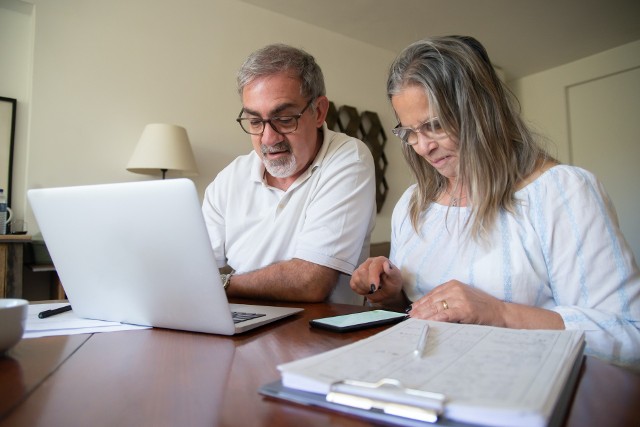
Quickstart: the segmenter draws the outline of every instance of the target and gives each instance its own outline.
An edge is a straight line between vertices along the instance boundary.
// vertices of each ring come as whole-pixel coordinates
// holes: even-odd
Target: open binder
[[[262,386],[259,391],[263,395],[306,405],[324,408],[368,419],[372,421],[405,426],[424,426],[426,422],[441,425],[543,426],[560,425],[564,419],[583,359],[584,337],[582,331],[518,330],[472,325],[451,324],[410,319],[373,336],[334,350],[279,366],[283,380]],[[426,323],[430,327],[429,337],[423,356],[417,357],[414,350]]]

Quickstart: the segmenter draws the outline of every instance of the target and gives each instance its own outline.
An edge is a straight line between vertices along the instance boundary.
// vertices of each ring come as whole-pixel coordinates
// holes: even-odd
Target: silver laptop
[[[227,335],[243,332],[303,310],[298,308],[229,304],[224,291],[208,235],[195,185],[188,179],[165,180],[28,190],[28,198],[60,279],[75,314],[81,317],[140,325]],[[261,316],[235,324],[231,312],[254,313]]]

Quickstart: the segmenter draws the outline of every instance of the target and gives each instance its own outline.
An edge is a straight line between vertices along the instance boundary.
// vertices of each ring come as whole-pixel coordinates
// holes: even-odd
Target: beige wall
[[[524,117],[540,132],[549,138],[552,150],[562,162],[571,163],[567,109],[568,105],[567,91],[569,87],[640,66],[640,40],[571,63],[513,81],[509,83],[520,101]]]
[[[16,137],[14,149],[14,162],[13,184],[14,192],[19,194],[12,196],[12,203],[16,216],[23,218],[23,197],[20,189],[24,188],[25,178],[24,167],[27,148],[28,123],[30,99],[33,34],[33,5],[16,0],[0,0],[0,96],[18,99],[16,122]],[[3,175],[7,172],[0,170]]]
[[[270,42],[283,42],[304,48],[316,56],[325,73],[329,98],[338,104],[379,112],[385,130],[393,127],[395,122],[384,93],[386,71],[395,54],[234,0],[111,0],[107,1],[51,0],[0,0],[0,95],[19,99],[14,182],[14,207],[18,217],[26,216],[32,231],[37,231],[26,203],[26,188],[156,179],[127,172],[125,166],[146,123],[169,122],[186,126],[191,139],[200,172],[194,180],[201,193],[220,169],[235,157],[250,150],[250,142],[233,121],[241,105],[235,91],[235,71],[249,52]],[[525,117],[554,143],[553,152],[564,162],[571,162],[567,110],[567,88],[585,81],[640,66],[640,45],[638,41],[570,64],[510,82],[521,101]],[[387,176],[390,192],[382,213],[378,217],[373,241],[389,240],[391,210],[400,195],[412,181],[397,144],[389,131],[386,152],[389,161]]]
[[[235,72],[250,52],[270,42],[283,42],[306,49],[315,56],[324,71],[329,98],[338,106],[349,105],[378,113],[386,130],[396,124],[385,96],[386,71],[395,54],[234,0],[120,0],[98,1],[74,0],[32,0],[35,7],[31,19],[35,23],[32,76],[20,97],[20,114],[31,119],[22,126],[19,144],[23,153],[17,161],[16,174],[21,177],[14,191],[14,206],[18,216],[26,215],[31,231],[35,231],[34,221],[26,205],[26,189],[31,188],[156,179],[126,171],[125,167],[145,124],[157,122],[175,123],[185,127],[190,137],[200,173],[194,180],[201,194],[218,172],[235,157],[251,150],[250,141],[234,120],[241,106],[235,88]],[[411,180],[403,162],[400,149],[389,133],[387,149],[390,192],[374,232],[373,241],[389,240],[390,217],[393,206]],[[23,3],[16,0],[1,0],[0,6]],[[13,11],[0,7],[0,16],[15,15]]]

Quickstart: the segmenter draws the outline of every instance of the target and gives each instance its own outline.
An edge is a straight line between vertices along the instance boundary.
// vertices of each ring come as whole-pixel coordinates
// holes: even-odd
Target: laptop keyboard
[[[260,313],[256,313],[236,312],[232,312],[232,316],[234,324],[253,319],[260,317],[266,316],[266,314]]]

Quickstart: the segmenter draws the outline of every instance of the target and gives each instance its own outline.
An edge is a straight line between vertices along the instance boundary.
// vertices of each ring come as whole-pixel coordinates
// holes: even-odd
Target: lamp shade
[[[186,172],[192,174],[197,174],[197,167],[186,130],[180,126],[168,124],[148,124],[144,129],[126,169],[131,172],[143,174],[154,174],[161,170],[164,178],[166,171],[171,170]]]

